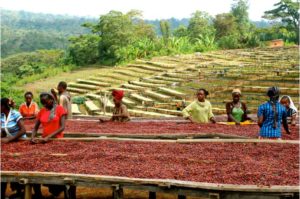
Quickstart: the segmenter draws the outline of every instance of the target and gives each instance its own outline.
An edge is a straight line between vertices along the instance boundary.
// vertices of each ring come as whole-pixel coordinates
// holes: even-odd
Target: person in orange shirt
[[[21,115],[22,115],[24,119],[35,119],[38,112],[39,112],[39,108],[36,102],[33,101],[33,96],[32,92],[28,91],[30,92],[26,92],[24,96],[25,98],[25,102],[21,104],[20,108],[19,106],[19,111]]]
[[[54,137],[57,138],[63,138],[63,131],[65,127],[65,122],[67,113],[62,106],[56,104],[54,96],[50,93],[45,92],[40,94],[40,99],[41,103],[45,107],[41,109],[37,116],[37,118],[36,123],[32,132],[32,136],[31,141],[33,143],[44,143],[49,141],[49,139]],[[43,127],[43,129],[42,138],[36,138],[37,131],[40,125],[41,123]]]

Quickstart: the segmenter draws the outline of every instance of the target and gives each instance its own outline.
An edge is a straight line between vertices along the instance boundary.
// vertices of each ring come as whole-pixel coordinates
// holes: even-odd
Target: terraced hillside
[[[256,113],[258,105],[267,99],[265,95],[266,89],[271,86],[280,86],[282,94],[290,95],[294,100],[298,108],[299,106],[299,61],[298,47],[285,47],[283,48],[267,48],[247,49],[218,51],[207,53],[197,53],[190,55],[181,55],[170,57],[161,57],[155,58],[150,61],[140,60],[125,66],[121,66],[104,73],[92,74],[88,77],[83,77],[74,82],[69,82],[69,90],[73,96],[83,96],[89,99],[82,104],[73,104],[73,113],[77,115],[110,115],[113,107],[112,99],[110,94],[113,89],[119,88],[125,90],[125,97],[123,101],[128,107],[131,116],[138,117],[175,117],[181,115],[181,111],[176,110],[178,106],[182,108],[182,104],[187,105],[193,100],[196,89],[203,87],[210,91],[209,99],[213,106],[213,111],[216,115],[225,113],[225,102],[231,99],[231,92],[233,88],[241,88],[243,95],[243,100],[247,102],[249,108],[252,113]]]

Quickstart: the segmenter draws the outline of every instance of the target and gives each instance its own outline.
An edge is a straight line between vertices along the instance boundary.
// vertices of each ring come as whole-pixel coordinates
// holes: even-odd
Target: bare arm
[[[258,119],[258,123],[259,127],[262,127],[264,119],[263,115],[261,116],[259,116]]]
[[[26,129],[25,128],[23,119],[20,119],[17,123],[17,124],[20,129],[17,134],[16,136],[7,137],[0,140],[4,143],[6,143],[10,142],[15,141],[25,134],[26,133]]]
[[[214,117],[211,117],[210,120],[212,123],[216,123],[216,121]]]
[[[290,133],[288,126],[287,117],[284,113],[282,120],[283,124],[283,126],[287,134],[291,134]]]
[[[236,120],[233,116],[231,112],[232,112],[231,103],[226,103],[226,109],[228,120],[228,121],[232,121],[236,123],[238,125],[241,123],[237,121]]]
[[[237,125],[241,123],[239,122],[233,117],[231,113],[227,114],[227,115],[230,121],[232,121],[236,123]]]
[[[62,115],[64,116],[61,116],[60,121],[60,128],[55,131],[54,132],[43,139],[42,140],[46,142],[50,140],[49,139],[54,137],[58,134],[64,131],[65,127],[66,115]]]
[[[34,127],[33,132],[32,130],[31,141],[32,143],[36,143],[36,138],[35,138],[39,127],[41,123],[39,122],[41,121],[37,120]]]
[[[296,114],[295,114],[293,115],[292,116],[291,121],[291,125],[294,126],[296,125]]]

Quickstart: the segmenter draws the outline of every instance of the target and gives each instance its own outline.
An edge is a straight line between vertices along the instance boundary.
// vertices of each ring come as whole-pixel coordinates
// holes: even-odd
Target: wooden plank
[[[122,84],[121,87],[134,90],[142,91],[146,89],[145,87],[135,85],[131,84]]]
[[[185,96],[185,94],[172,89],[167,88],[163,87],[159,87],[158,90],[162,92],[172,96],[183,97]]]
[[[145,105],[153,105],[154,103],[155,102],[151,99],[135,93],[131,94],[130,93],[130,97],[137,101],[138,101],[144,104]]]
[[[167,102],[171,100],[171,97],[160,93],[155,92],[150,90],[146,90],[143,94],[146,96],[148,96],[159,100],[165,102]]]
[[[99,88],[99,86],[85,84],[79,83],[69,83],[68,86],[69,87],[82,89],[87,90],[95,90]]]
[[[161,84],[151,83],[136,81],[130,81],[129,83],[134,85],[141,86],[149,88],[154,88],[166,86],[166,84]]]
[[[29,183],[33,183],[34,179],[39,180],[43,179],[43,183],[53,182],[55,178],[59,184],[63,179],[68,178],[73,180],[75,185],[84,185],[84,183],[93,183],[101,185],[106,184],[111,184],[111,186],[118,184],[119,185],[132,185],[147,186],[147,185],[163,187],[182,187],[186,188],[225,191],[251,192],[274,193],[299,193],[299,186],[282,186],[278,185],[270,186],[244,185],[211,183],[199,182],[186,181],[167,179],[156,179],[138,178],[134,178],[115,176],[96,175],[80,174],[61,173],[49,172],[40,172],[18,171],[1,171],[2,182],[8,182],[13,180],[17,182],[18,179],[25,178],[29,179]]]
[[[85,105],[90,112],[93,112],[100,111],[100,108],[99,107],[95,105],[93,101],[85,101]]]
[[[79,109],[78,105],[77,104],[73,104],[71,105],[72,107],[72,114],[74,115],[78,115],[82,114]]]
[[[77,82],[80,83],[94,85],[102,87],[110,87],[111,85],[111,84],[106,82],[100,81],[87,80],[83,79],[77,79]]]
[[[158,142],[179,143],[190,143],[188,144],[197,143],[262,143],[283,144],[300,144],[300,140],[277,140],[257,139],[229,139],[231,138],[225,139],[179,139],[175,140],[169,139],[156,139],[136,138],[128,138],[114,137],[101,136],[97,137],[78,137],[58,138],[52,138],[49,140],[58,141],[99,141],[103,140],[116,141],[125,141],[146,142]],[[30,138],[22,138],[19,140],[30,140]]]
[[[83,94],[89,92],[87,90],[76,88],[68,87],[67,90],[68,91],[70,92]]]
[[[181,139],[191,139],[210,138],[225,139],[223,138],[230,139],[250,139],[250,137],[241,136],[217,133],[195,133],[191,134],[189,133],[183,134],[185,133],[175,134],[166,134],[162,132],[159,134],[131,134],[111,133],[92,133],[86,132],[82,133],[78,132],[66,132],[65,130],[64,134],[64,138],[76,138],[107,137],[123,138],[142,139],[170,139],[174,140]],[[31,136],[31,132],[27,132],[26,135],[30,137]],[[105,117],[106,121],[107,120],[111,118]],[[38,133],[39,136],[42,133]]]

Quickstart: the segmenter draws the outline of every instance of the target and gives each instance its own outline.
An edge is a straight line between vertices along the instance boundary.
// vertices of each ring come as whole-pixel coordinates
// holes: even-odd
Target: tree
[[[176,37],[187,37],[188,35],[188,31],[186,26],[181,25],[176,29],[174,30],[173,35]]]
[[[188,27],[188,34],[192,41],[197,41],[200,37],[204,37],[213,35],[215,34],[215,30],[212,24],[212,17],[205,12],[197,11],[196,12],[192,14],[192,18],[190,20]]]
[[[116,51],[127,46],[142,38],[154,38],[155,33],[152,26],[146,24],[142,21],[141,16],[141,11],[132,10],[125,14],[121,12],[115,11],[111,11],[107,14],[100,17],[99,23],[94,26],[93,29],[94,33],[98,34],[101,38],[101,42],[99,44],[99,52],[100,60],[105,62],[108,64],[114,64],[120,62],[118,61]]]
[[[100,40],[100,37],[96,35],[90,34],[86,34],[88,35],[82,35],[78,37],[72,37],[69,39],[70,43],[69,48],[69,57],[71,58],[72,62],[78,65],[95,64],[98,60],[99,62],[99,53],[98,48]]]
[[[160,28],[161,34],[164,40],[164,43],[167,44],[167,42],[170,36],[171,36],[170,27],[170,23],[167,21],[161,20],[160,23]]]
[[[214,26],[216,30],[216,37],[217,39],[223,37],[223,36],[227,36],[232,35],[237,33],[237,24],[234,16],[230,13],[222,13],[224,14],[220,14],[216,15],[215,19],[214,20]]]
[[[234,0],[235,2],[236,3],[232,4],[231,11],[230,13],[233,15],[237,24],[237,28],[239,32],[240,36],[242,40],[245,40],[250,31],[251,24],[249,19],[248,8],[248,0]]]
[[[295,32],[296,36],[295,40],[299,45],[299,4],[299,0],[294,1],[290,0],[279,0],[281,1],[273,5],[277,8],[265,12],[264,18],[273,20],[280,19],[283,24],[287,29],[292,31]]]

